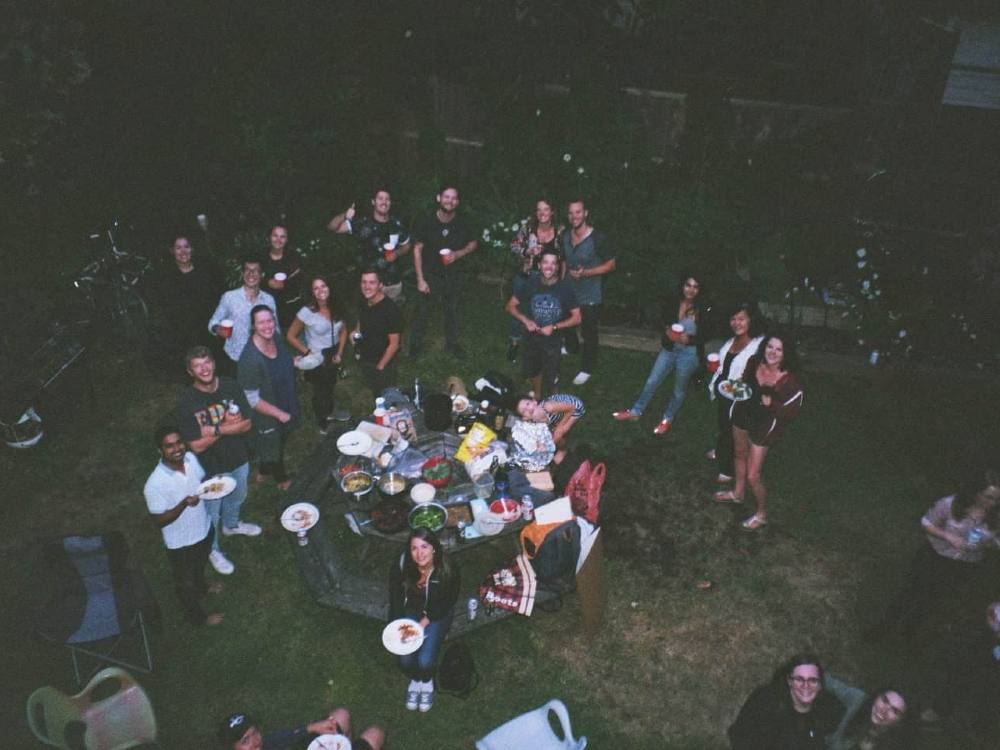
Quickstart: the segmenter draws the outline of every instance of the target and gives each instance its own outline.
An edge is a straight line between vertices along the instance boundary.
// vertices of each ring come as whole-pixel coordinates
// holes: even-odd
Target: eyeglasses
[[[806,686],[815,687],[819,685],[820,681],[818,677],[805,677],[794,675],[790,679],[796,686]]]

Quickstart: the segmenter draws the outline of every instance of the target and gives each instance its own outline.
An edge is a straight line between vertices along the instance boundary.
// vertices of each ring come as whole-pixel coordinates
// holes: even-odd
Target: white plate
[[[320,366],[323,362],[323,355],[316,353],[309,353],[311,354],[300,357],[296,367],[302,370],[311,370]]]
[[[226,475],[221,475],[208,478],[202,482],[197,491],[198,496],[203,500],[214,500],[222,498],[230,494],[236,488],[237,482],[233,477]],[[207,491],[210,486],[222,484],[221,488],[211,491]]]
[[[409,618],[399,618],[389,623],[384,629],[382,635],[382,643],[388,651],[396,655],[406,655],[417,651],[423,643],[424,635],[423,627],[417,622]],[[416,634],[408,641],[404,643],[400,632],[403,626],[410,626],[416,630]]]
[[[305,531],[309,530],[318,522],[319,516],[319,509],[314,505],[307,502],[300,502],[289,506],[285,509],[281,516],[281,524],[286,530],[294,532]]]
[[[363,455],[371,449],[373,440],[368,434],[355,430],[344,433],[337,439],[337,448],[343,455],[354,456]]]
[[[751,386],[744,386],[745,390],[745,395],[737,397],[737,396],[724,390],[724,387],[732,384],[733,380],[724,380],[718,384],[717,389],[720,395],[730,400],[738,402],[746,401],[751,397],[753,392]]]
[[[339,734],[326,734],[315,737],[306,750],[351,750],[351,741],[346,737]]]

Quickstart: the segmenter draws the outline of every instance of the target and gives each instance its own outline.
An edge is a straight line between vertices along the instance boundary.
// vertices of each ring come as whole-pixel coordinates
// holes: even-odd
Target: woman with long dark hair
[[[542,251],[548,249],[557,250],[556,240],[564,228],[554,223],[554,203],[543,196],[537,200],[534,212],[519,229],[511,245],[511,251],[517,260],[518,265],[512,284],[512,296],[518,297],[518,291],[523,292],[528,279],[539,273],[539,261]],[[512,319],[509,326],[510,345],[507,355],[509,361],[513,362],[517,359],[520,342],[524,335],[524,326],[518,319]],[[560,275],[565,270],[560,266]]]
[[[825,738],[835,729],[843,711],[836,700],[823,690],[824,672],[819,660],[811,654],[800,654],[793,657],[775,672],[770,682],[760,686],[751,693],[728,732],[732,750],[819,750],[825,747]]]
[[[719,366],[709,383],[709,397],[717,403],[718,434],[715,448],[708,452],[709,459],[716,461],[718,472],[717,481],[722,484],[731,481],[734,476],[732,418],[735,403],[727,392],[719,390],[719,386],[726,381],[741,380],[747,363],[759,346],[762,338],[757,332],[760,316],[754,303],[743,301],[731,305],[729,309],[729,323],[733,336],[723,344],[719,352]]]
[[[341,305],[332,298],[329,284],[323,276],[313,276],[309,282],[309,302],[299,310],[286,335],[287,343],[305,357],[316,357],[322,360],[318,366],[305,371],[305,379],[312,385],[312,404],[315,417],[321,432],[325,432],[334,410],[334,393],[339,370],[348,336]],[[304,333],[304,343],[299,337]]]
[[[907,701],[899,691],[886,687],[867,695],[860,689],[849,685],[829,673],[824,678],[824,688],[841,702],[846,710],[835,732],[827,738],[827,747],[831,750],[907,750],[912,747],[914,739],[909,718]]]
[[[661,349],[639,396],[630,408],[612,413],[615,420],[622,421],[634,421],[638,419],[662,382],[672,371],[676,370],[673,394],[659,422],[653,431],[655,435],[663,435],[669,430],[685,399],[688,385],[698,366],[697,332],[701,308],[697,300],[701,290],[700,278],[694,274],[684,274],[679,288],[664,306],[663,317],[664,332],[661,341]]]
[[[792,420],[797,416],[803,402],[803,391],[796,374],[797,358],[794,342],[789,336],[772,334],[764,337],[755,355],[751,357],[744,372],[744,381],[751,389],[750,399],[733,403],[733,429],[735,481],[733,489],[716,492],[715,501],[742,503],[747,484],[756,502],[755,513],[741,523],[742,529],[755,532],[767,524],[766,489],[762,479],[763,466],[770,447],[776,443]]]
[[[907,585],[887,611],[882,621],[868,632],[869,639],[878,639],[893,627],[899,627],[905,637],[912,637],[921,623],[935,611],[942,611],[950,603],[967,602],[987,549],[996,550],[1000,543],[1000,473],[992,467],[970,474],[955,494],[941,498],[920,519],[927,543],[923,545],[913,560]]]
[[[285,443],[288,434],[298,426],[299,412],[295,381],[293,358],[284,342],[276,335],[277,325],[274,312],[268,305],[256,305],[250,312],[251,335],[239,359],[238,368],[238,379],[252,409],[253,428],[260,465],[256,479],[260,482],[271,476],[282,491],[291,485],[284,464]]]
[[[419,527],[410,534],[406,551],[391,564],[389,579],[390,607],[390,620],[407,617],[419,622],[424,630],[424,639],[419,649],[413,653],[399,657],[401,667],[410,680],[406,693],[405,706],[410,710],[429,711],[433,704],[433,677],[438,656],[453,619],[452,611],[458,596],[460,577],[458,569],[444,553],[439,538],[432,532]]]

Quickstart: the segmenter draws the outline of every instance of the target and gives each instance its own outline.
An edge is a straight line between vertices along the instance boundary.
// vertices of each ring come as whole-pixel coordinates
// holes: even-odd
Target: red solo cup
[[[719,369],[720,365],[720,356],[716,353],[712,353],[707,356],[707,368],[710,373],[715,373]]]
[[[444,248],[439,251],[443,265],[447,265],[453,261],[453,256],[452,249]]]
[[[671,326],[669,335],[670,339],[676,342],[679,342],[684,331],[683,325],[676,323]]]
[[[383,245],[384,253],[384,258],[386,262],[393,262],[395,258],[395,245],[391,243],[387,243]]]
[[[283,273],[284,272],[280,272],[273,275],[274,280],[279,282],[283,282],[287,280],[287,274]]]
[[[217,326],[218,335],[224,339],[230,338],[233,332],[234,322],[229,319],[223,319]]]

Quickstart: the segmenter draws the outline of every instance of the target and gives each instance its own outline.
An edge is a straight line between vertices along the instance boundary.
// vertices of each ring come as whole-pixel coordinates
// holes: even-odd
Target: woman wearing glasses
[[[743,705],[736,720],[729,728],[728,734],[733,750],[804,750],[825,748],[826,737],[834,731],[844,712],[838,701],[823,690],[823,670],[818,658],[808,654],[801,654],[793,657],[776,671],[771,681],[755,689]]]

